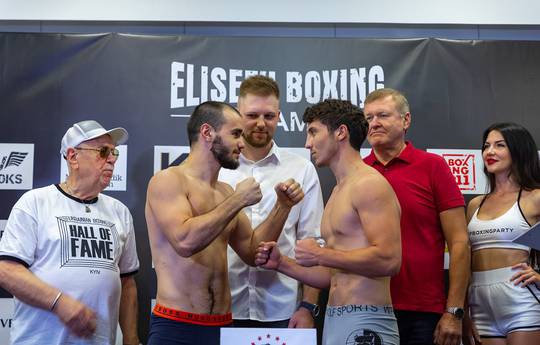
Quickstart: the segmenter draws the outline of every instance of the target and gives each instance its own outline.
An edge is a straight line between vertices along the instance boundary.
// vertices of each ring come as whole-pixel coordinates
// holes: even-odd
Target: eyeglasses
[[[87,148],[75,147],[75,149],[80,150],[88,150],[95,151],[99,152],[100,157],[104,159],[108,158],[111,152],[113,156],[117,158],[119,154],[120,153],[118,149],[109,147],[107,146],[102,146],[104,147],[96,148]]]

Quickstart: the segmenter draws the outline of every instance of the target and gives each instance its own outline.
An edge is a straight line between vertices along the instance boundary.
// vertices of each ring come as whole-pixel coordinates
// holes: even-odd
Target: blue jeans
[[[433,345],[433,335],[436,327],[441,317],[441,314],[429,312],[420,312],[412,311],[394,310],[398,325],[401,345]]]
[[[150,320],[150,330],[147,345],[220,345],[220,327],[231,327],[229,326],[205,326],[199,325],[176,321],[156,316],[152,314]]]

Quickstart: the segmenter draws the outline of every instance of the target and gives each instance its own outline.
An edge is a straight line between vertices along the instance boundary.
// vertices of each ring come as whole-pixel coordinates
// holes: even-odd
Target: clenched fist
[[[259,184],[254,178],[250,177],[243,180],[236,185],[235,193],[241,196],[245,206],[253,205],[259,202],[262,198],[262,194]]]
[[[281,259],[281,254],[277,246],[277,242],[261,242],[258,247],[256,251],[255,261],[255,265],[268,269],[276,270],[279,266]]]
[[[275,186],[275,190],[277,195],[277,201],[283,206],[290,208],[298,203],[303,199],[304,195],[303,191],[299,183],[292,178],[280,183]]]

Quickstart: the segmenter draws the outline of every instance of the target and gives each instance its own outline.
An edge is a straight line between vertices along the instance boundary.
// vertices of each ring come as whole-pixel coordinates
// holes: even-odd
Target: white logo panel
[[[0,189],[11,190],[28,190],[33,188],[33,173],[34,151],[34,144],[12,144],[2,143],[0,146]]]
[[[483,194],[486,192],[487,180],[483,170],[483,164],[482,155],[480,150],[450,149],[427,149],[427,151],[441,156],[445,159],[452,173],[455,177],[458,185],[463,194]]]
[[[174,165],[178,165],[186,159],[189,154],[190,150],[190,146],[154,146],[154,174],[161,170]],[[283,149],[299,155],[309,160],[310,158],[310,150],[300,147],[280,147]]]
[[[364,158],[365,158],[371,153],[372,149],[370,148],[361,148],[360,153],[361,157]]]
[[[119,156],[115,164],[113,176],[109,185],[104,191],[127,191],[127,154],[128,152],[127,145],[121,145],[116,147],[119,151]],[[65,181],[67,177],[68,173],[68,169],[66,160],[62,156],[60,160],[61,162],[60,181]]]
[[[317,342],[315,329],[287,328],[229,328],[225,327],[221,328],[220,341],[220,345],[254,344],[252,345],[280,344],[293,345],[315,345]],[[380,342],[372,342],[373,337],[365,337],[361,336],[350,336],[352,341],[347,340],[346,344],[377,344]],[[366,341],[358,342],[354,341],[359,338]],[[381,340],[379,338],[375,340]]]
[[[14,300],[11,298],[0,298],[0,344],[10,344],[10,332],[12,324],[12,320],[14,311]]]
[[[305,158],[308,160],[310,160],[310,153],[309,149],[304,148],[300,147],[285,147],[281,149],[284,149],[292,153],[296,154]]]
[[[7,221],[8,220],[0,220],[0,240],[1,240],[4,233],[5,228]]]
[[[172,165],[178,165],[185,159],[186,159],[190,151],[190,146],[154,146],[154,174]]]

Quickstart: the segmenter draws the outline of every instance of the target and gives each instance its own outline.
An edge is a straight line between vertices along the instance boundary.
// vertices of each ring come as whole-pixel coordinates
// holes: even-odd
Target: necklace
[[[77,198],[79,201],[85,205],[85,212],[90,214],[91,210],[88,205],[88,201],[87,201]],[[66,181],[66,182],[63,183],[64,186],[67,191],[71,196],[76,197],[74,194],[74,193]]]

